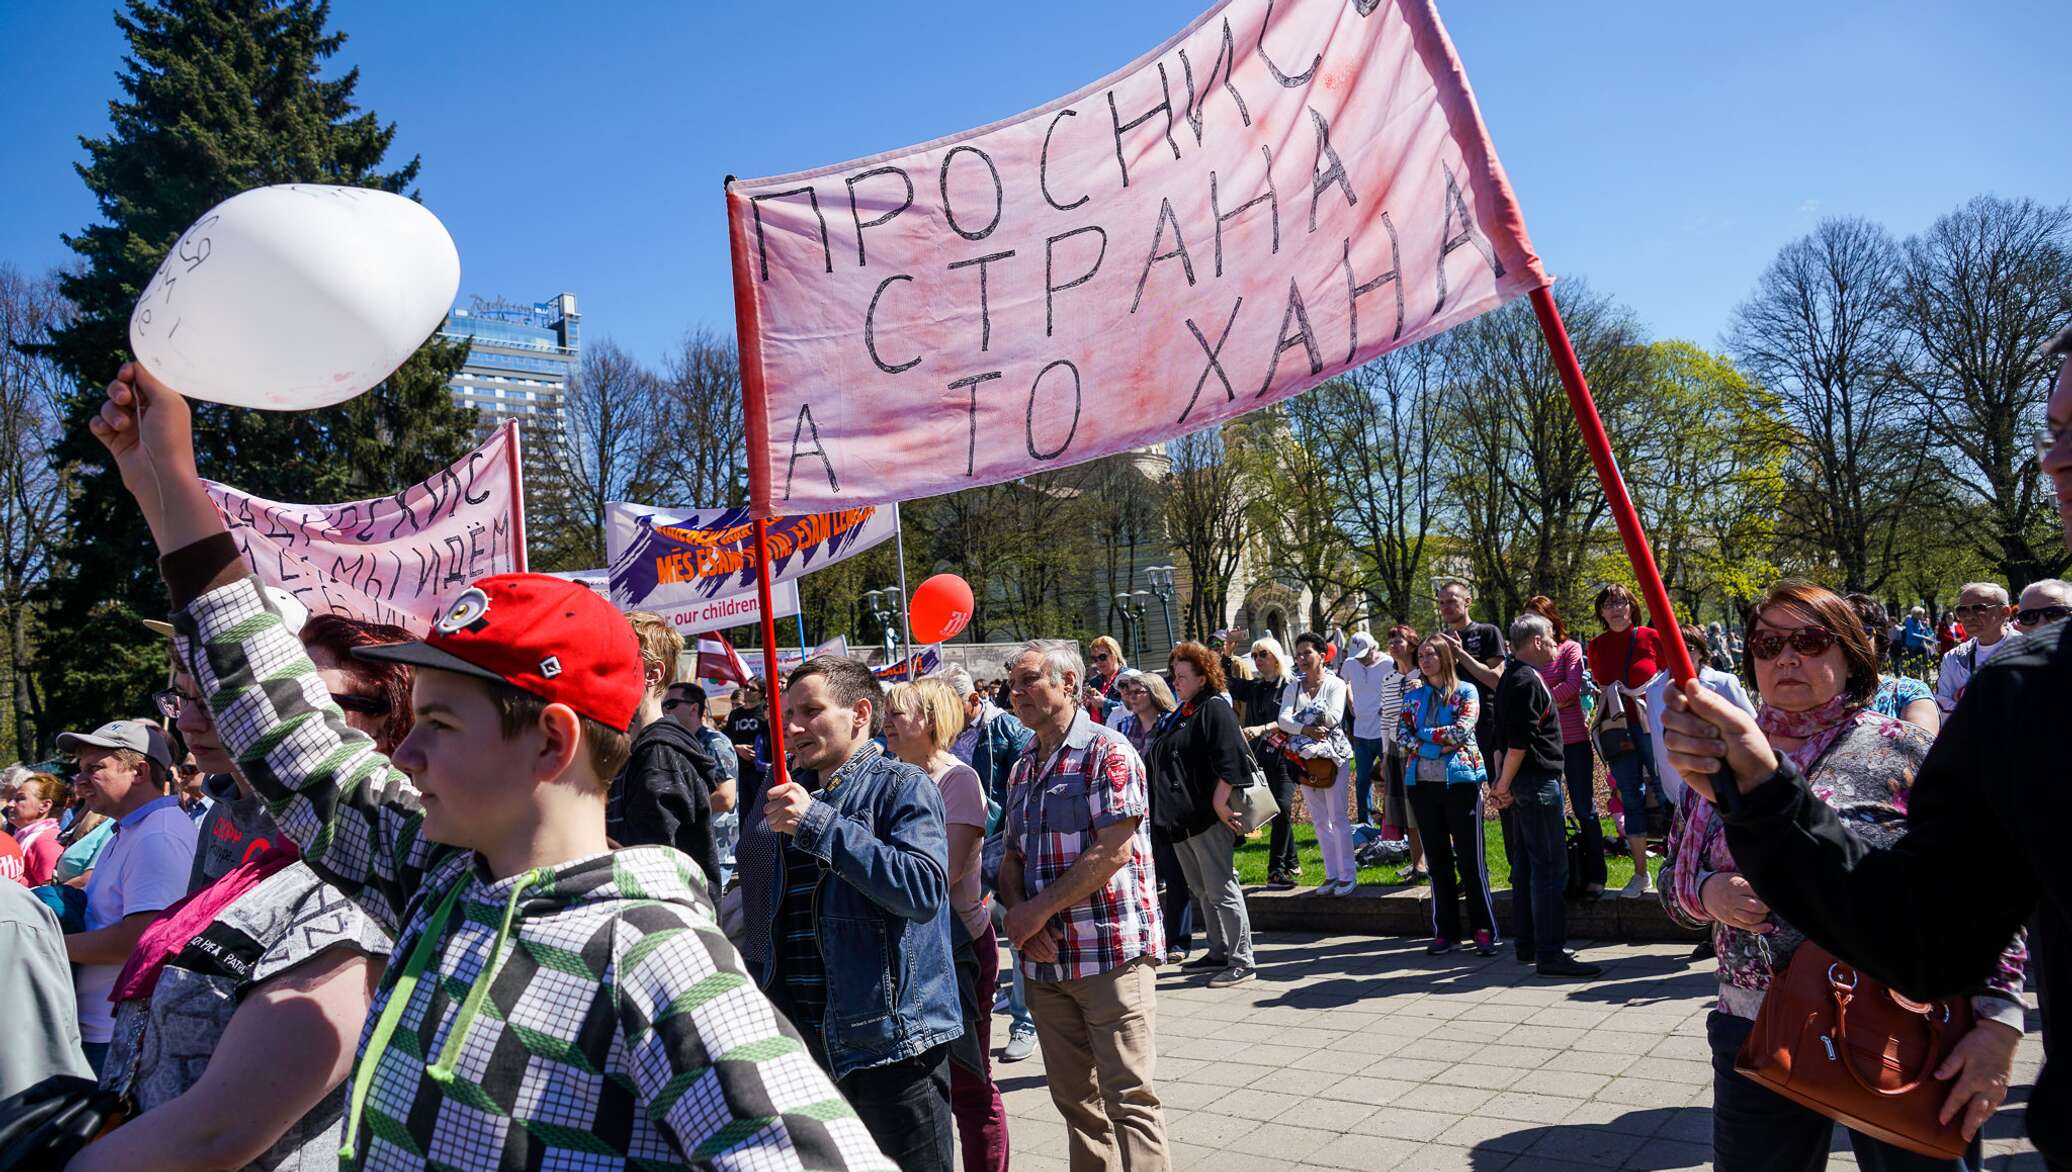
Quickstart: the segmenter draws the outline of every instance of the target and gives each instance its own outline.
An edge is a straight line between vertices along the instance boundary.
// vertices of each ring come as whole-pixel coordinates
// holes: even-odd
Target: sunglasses
[[[389,711],[389,704],[381,699],[365,695],[333,693],[329,693],[330,700],[343,710],[370,715],[383,715]]]
[[[175,688],[166,688],[153,693],[151,698],[156,709],[167,719],[177,719],[184,703],[198,703],[198,698],[186,694]]]
[[[1967,615],[1981,615],[2005,609],[1999,604],[1972,604],[1955,607],[1953,613],[1960,616]]]
[[[1834,646],[1835,639],[1832,633],[1821,627],[1809,626],[1795,629],[1788,634],[1766,630],[1757,632],[1747,642],[1747,649],[1754,658],[1765,661],[1773,659],[1780,655],[1787,644],[1802,657],[1817,657]]]
[[[2045,607],[2019,610],[2016,615],[2016,621],[2023,626],[2036,626],[2057,621],[2072,615],[2072,607],[2053,605]]]
[[[694,702],[686,699],[673,699],[664,700],[661,706],[664,711],[672,711],[679,707],[695,707]]]
[[[183,765],[178,766],[176,770],[179,776],[186,777],[190,777],[199,775],[204,771],[197,765]]]

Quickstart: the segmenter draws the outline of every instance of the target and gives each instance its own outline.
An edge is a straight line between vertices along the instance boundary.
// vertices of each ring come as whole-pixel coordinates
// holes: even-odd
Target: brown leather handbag
[[[1961,1113],[1946,1127],[1937,1118],[1949,1088],[1932,1074],[1975,1023],[1968,996],[1915,1003],[1809,941],[1802,943],[1767,991],[1752,1032],[1736,1059],[1737,1072],[1792,1100],[1861,1133],[1923,1155],[1957,1160],[1969,1148],[1961,1133]]]

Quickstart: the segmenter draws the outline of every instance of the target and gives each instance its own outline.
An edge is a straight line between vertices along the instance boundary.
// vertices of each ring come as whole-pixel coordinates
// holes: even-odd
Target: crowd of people
[[[100,1086],[127,1117],[71,1157],[71,1168],[708,1166],[1006,1170],[1012,1139],[994,1069],[993,1017],[1010,1018],[998,1062],[1040,1052],[1074,1168],[1162,1169],[1170,1161],[1156,1077],[1158,968],[1173,965],[1221,989],[1259,979],[1238,848],[1263,831],[1268,889],[1303,886],[1298,810],[1323,856],[1314,898],[1345,898],[1360,887],[1358,840],[1402,840],[1401,882],[1430,882],[1431,953],[1511,954],[1540,978],[1584,981],[1602,971],[1569,949],[1567,911],[1574,898],[1656,899],[1715,955],[1713,1157],[1723,1169],[1819,1166],[1835,1123],[1734,1069],[1781,975],[1811,935],[1908,987],[1968,996],[1972,1016],[1936,1075],[1970,1150],[1940,1162],[1859,1130],[1849,1138],[1867,1168],[1979,1168],[1977,1130],[2006,1096],[2031,970],[2026,907],[2065,896],[2048,858],[2007,859],[2013,891],[1946,890],[1913,814],[1967,849],[2040,843],[2021,819],[2064,807],[2062,752],[2045,726],[1986,732],[2061,694],[2072,585],[1965,585],[1932,689],[1901,666],[1935,634],[1921,608],[1896,621],[1876,600],[1790,579],[1768,589],[1740,626],[1657,630],[1624,586],[1597,591],[1588,642],[1575,638],[1552,599],[1536,596],[1503,627],[1475,620],[1469,583],[1438,589],[1438,626],[1236,640],[1228,630],[1132,669],[1116,641],[1031,640],[1006,659],[997,685],[958,668],[886,687],[856,659],[814,656],[780,682],[778,728],[760,684],[739,688],[722,719],[704,686],[678,677],[684,639],[659,615],[621,615],[581,584],[525,573],[478,579],[424,636],[308,610],[250,576],[194,472],[186,404],[128,367],[95,424],[152,530],[170,598],[159,719],[125,716],[57,738],[73,772],[14,766],[0,780],[0,924],[11,944],[0,987],[17,1025],[0,1051],[0,1101]],[[2040,449],[2072,521],[2072,374],[2066,375]],[[1511,873],[1509,940],[1500,931],[1483,830],[1493,813]],[[2005,761],[2020,805],[1948,793],[1976,768]],[[2050,1070],[2029,1115],[2045,1154],[2063,1159]],[[1633,878],[1611,888],[1596,777],[1604,766],[1615,834]],[[2064,942],[2063,902],[2036,924],[2046,982]],[[1689,686],[1668,680],[1672,638],[1700,668]]]

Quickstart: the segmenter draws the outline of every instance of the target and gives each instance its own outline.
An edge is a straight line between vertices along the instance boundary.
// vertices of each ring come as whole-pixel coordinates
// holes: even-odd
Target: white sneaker
[[[1657,888],[1651,876],[1644,870],[1637,873],[1619,893],[1619,897],[1625,899],[1635,899],[1651,897],[1657,894]]]

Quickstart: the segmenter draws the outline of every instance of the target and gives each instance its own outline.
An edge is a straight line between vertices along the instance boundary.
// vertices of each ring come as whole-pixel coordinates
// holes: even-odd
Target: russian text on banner
[[[1266,406],[1391,349],[1433,335],[1547,283],[1461,67],[1430,0],[1225,0],[1165,45],[1111,76],[1036,111],[920,146],[801,173],[729,184],[727,196],[746,402],[752,505],[758,514],[886,502],[989,484],[1158,442]]]
[[[507,423],[459,461],[428,480],[389,496],[340,504],[292,504],[269,501],[213,481],[202,481],[252,570],[267,583],[294,593],[315,614],[329,613],[400,626],[416,635],[426,635],[453,598],[477,577],[525,569],[521,496],[515,473],[517,424]]]
[[[671,510],[613,501],[607,505],[606,539],[613,604],[623,610],[642,609],[665,612],[755,590],[756,550],[751,516],[745,508]],[[894,511],[863,507],[834,512],[777,517],[768,523],[773,583],[794,579],[891,540],[897,526]]]

